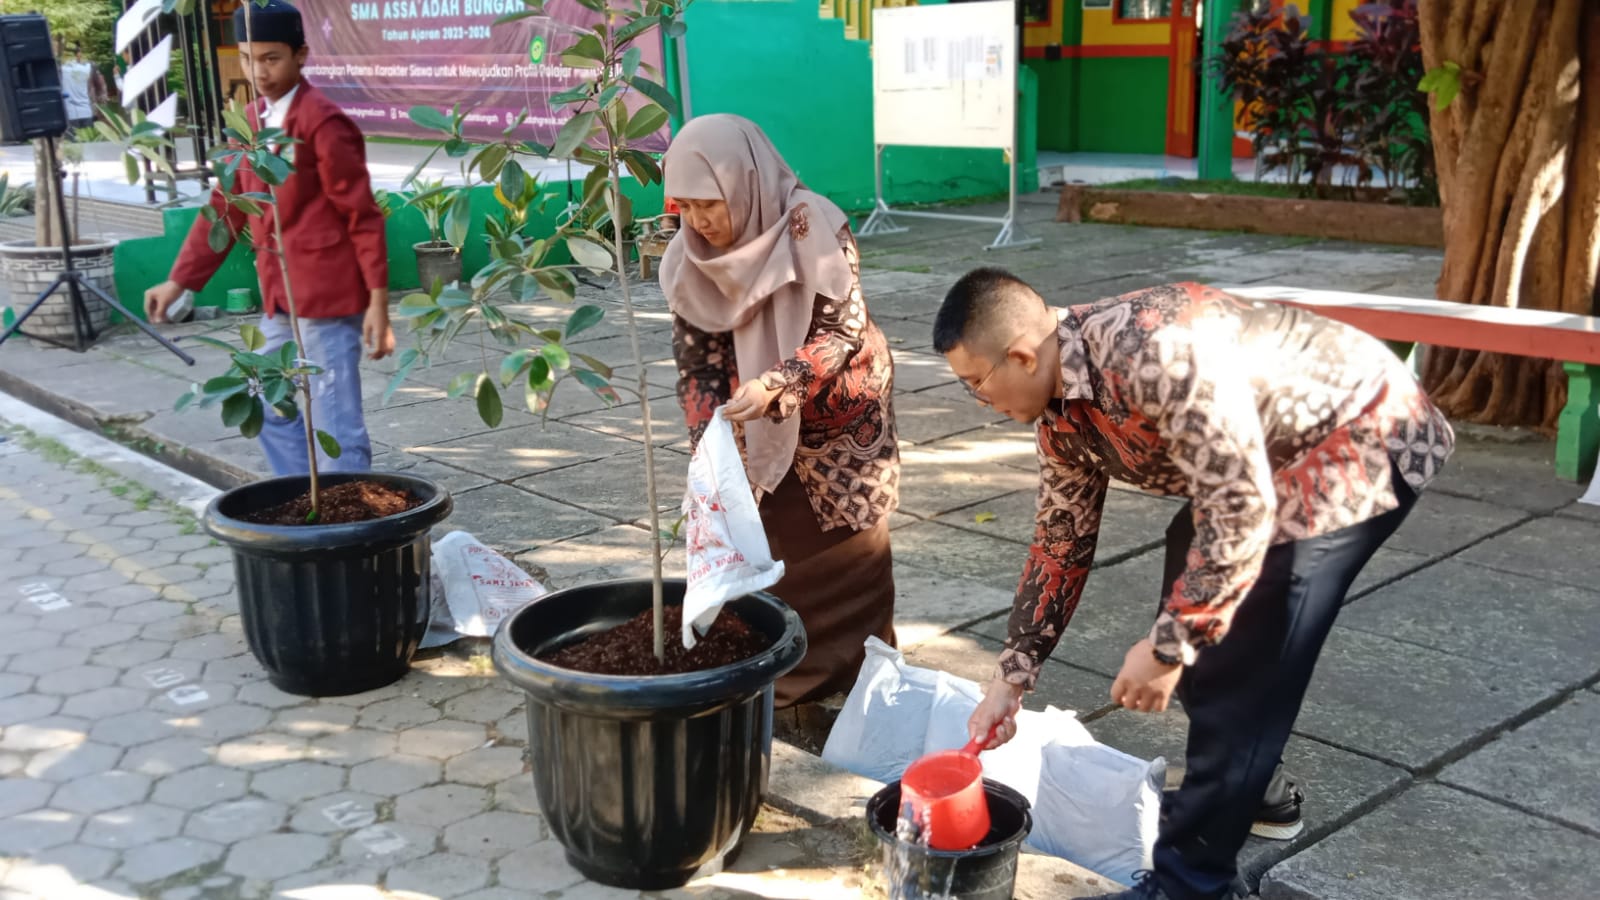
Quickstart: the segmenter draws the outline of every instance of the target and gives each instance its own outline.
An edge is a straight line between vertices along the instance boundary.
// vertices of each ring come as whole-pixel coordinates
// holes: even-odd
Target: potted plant
[[[660,29],[677,36],[683,29],[679,0],[648,0],[641,5],[594,0],[599,25],[578,29],[559,61],[590,76],[550,101],[571,113],[550,147],[512,138],[520,121],[491,143],[465,141],[461,111],[412,110],[412,120],[439,131],[504,198],[527,196],[523,156],[573,159],[588,166],[578,207],[548,235],[533,237],[492,217],[487,225],[490,261],[467,289],[439,288],[403,298],[396,316],[410,320],[419,345],[403,354],[391,390],[472,322],[481,320],[505,355],[451,387],[472,397],[486,425],[497,426],[503,413],[502,389],[518,392],[530,410],[542,414],[559,382],[572,378],[611,403],[622,402],[607,365],[568,346],[571,339],[601,321],[606,311],[595,303],[580,304],[559,323],[529,321],[521,312],[539,296],[574,305],[578,270],[615,278],[639,378],[628,402],[639,402],[646,462],[643,476],[652,542],[652,577],[579,586],[548,595],[508,617],[493,639],[496,669],[526,694],[533,778],[544,818],[574,867],[594,881],[636,889],[670,888],[736,852],[759,808],[770,764],[773,683],[803,657],[806,641],[797,614],[768,593],[751,594],[730,603],[691,655],[678,638],[683,583],[662,578],[662,539],[647,388],[624,246],[634,215],[621,184],[624,169],[643,185],[661,180],[656,159],[633,144],[659,131],[677,106],[635,44]],[[630,673],[594,672],[593,656],[609,655],[629,661]],[[542,0],[524,0],[528,9],[502,18],[501,23],[544,14]]]
[[[64,270],[63,247],[68,230],[73,235],[70,251],[73,268],[110,296],[116,297],[113,264],[117,240],[100,237],[88,239],[74,228],[66,229],[60,217],[65,198],[58,196],[63,186],[51,173],[46,140],[34,140],[35,172],[32,207],[35,218],[34,239],[0,242],[0,272],[14,304],[26,305]],[[27,323],[29,331],[42,337],[64,342],[74,341],[76,336],[69,289],[57,290]],[[98,334],[109,325],[111,310],[105,304],[89,300],[84,303],[92,330]],[[81,162],[81,151],[74,143],[57,144],[58,160]],[[73,226],[77,220],[77,196],[75,191],[69,208]],[[20,200],[7,201],[15,208],[21,208]]]
[[[335,459],[341,451],[334,437],[314,426],[311,399],[312,381],[322,370],[299,357],[300,331],[280,217],[272,216],[274,240],[257,251],[275,255],[285,288],[288,320],[295,339],[272,353],[261,353],[266,339],[254,325],[239,326],[239,347],[207,337],[192,338],[228,353],[228,371],[193,387],[177,400],[176,409],[219,406],[223,424],[250,438],[258,435],[269,412],[302,419],[310,463],[310,473],[254,482],[223,492],[208,507],[202,520],[206,531],[232,549],[241,615],[248,644],[274,685],[290,693],[317,696],[357,693],[387,684],[403,676],[427,626],[430,609],[431,528],[451,513],[452,497],[438,485],[415,476],[374,472],[318,473],[316,447]],[[235,101],[224,114],[228,144],[213,151],[210,165],[228,208],[259,217],[293,173],[292,153],[277,152],[295,142],[282,128],[259,128]],[[123,144],[131,181],[137,178],[136,156],[159,157],[171,137],[152,122],[113,125]],[[235,239],[231,218],[208,204],[201,213],[211,223],[208,239],[219,253]],[[239,190],[247,173],[266,190]]]
[[[446,188],[442,180],[416,180],[415,185],[416,193],[404,204],[416,208],[422,215],[429,232],[429,240],[413,244],[420,287],[427,291],[437,282],[447,287],[458,284],[462,276],[461,250],[465,241],[470,215],[469,187]]]

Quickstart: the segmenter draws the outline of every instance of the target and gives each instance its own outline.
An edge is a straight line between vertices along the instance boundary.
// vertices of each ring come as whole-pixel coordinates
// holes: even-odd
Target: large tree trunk
[[[1437,291],[1440,298],[1467,303],[1594,314],[1600,246],[1600,0],[1420,0],[1423,60],[1430,71],[1448,61],[1462,67],[1464,89],[1449,109],[1432,111],[1430,123],[1439,175],[1445,229],[1445,260]],[[1560,362],[1434,347],[1426,359],[1424,382],[1437,403],[1454,418],[1485,423],[1553,428],[1566,396]]]

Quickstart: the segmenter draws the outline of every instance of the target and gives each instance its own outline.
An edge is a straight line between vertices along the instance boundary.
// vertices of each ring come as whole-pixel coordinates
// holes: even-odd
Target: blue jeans
[[[1282,754],[1322,648],[1352,583],[1373,554],[1398,529],[1418,497],[1397,472],[1392,481],[1399,507],[1361,523],[1325,535],[1270,547],[1258,580],[1240,604],[1227,634],[1215,645],[1201,649],[1195,663],[1185,669],[1176,693],[1190,721],[1183,785],[1163,796],[1161,824],[1153,859],[1155,880],[1172,900],[1210,900],[1223,896],[1236,874],[1236,859]],[[1191,508],[1186,504],[1168,528],[1163,598],[1184,569],[1194,530]]]
[[[301,319],[300,328],[305,345],[298,354],[324,370],[311,378],[313,426],[335,437],[342,451],[339,459],[330,459],[318,445],[318,472],[368,471],[371,465],[371,446],[363,415],[359,365],[362,353],[362,326],[363,314],[329,319]],[[288,420],[269,409],[258,439],[274,473],[279,476],[309,473],[307,446],[301,415]],[[267,340],[263,352],[272,352],[293,339],[287,314],[280,311],[275,317],[262,317],[258,326]],[[296,393],[297,403],[304,404],[304,395]]]

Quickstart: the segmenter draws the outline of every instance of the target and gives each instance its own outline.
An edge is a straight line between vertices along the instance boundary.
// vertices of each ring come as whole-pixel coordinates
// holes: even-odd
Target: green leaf
[[[123,158],[126,179],[129,185],[135,184],[139,181],[140,175],[139,159],[131,153],[124,153]]]
[[[250,412],[257,407],[257,399],[247,392],[240,392],[229,396],[223,401],[221,415],[224,426],[230,428],[236,428],[242,425],[249,416]]]
[[[288,368],[294,365],[297,357],[298,348],[294,341],[287,341],[279,348],[276,363],[280,368]]]
[[[483,374],[480,370],[458,373],[449,383],[447,387],[447,396],[451,398],[457,398],[463,395],[469,388],[474,386]]]
[[[680,19],[674,18],[664,22],[663,29],[667,37],[676,39],[682,37],[686,32],[686,25]]]
[[[197,402],[200,395],[196,389],[191,389],[179,397],[174,406],[174,412],[181,412]]]
[[[552,372],[548,360],[542,356],[533,356],[528,363],[529,369],[527,377],[527,384],[530,390],[548,390],[554,387],[554,383],[551,379]]]
[[[604,58],[605,52],[597,35],[585,34],[560,54],[560,60],[565,65],[577,68],[599,68]]]
[[[229,202],[234,206],[249,215],[260,216],[264,214],[264,208],[254,200],[248,197],[241,195],[234,195],[229,198]]]
[[[262,395],[265,402],[271,406],[275,406],[288,399],[294,388],[293,383],[282,377],[263,378],[263,388]]]
[[[661,181],[661,170],[654,158],[642,151],[629,149],[623,152],[622,157],[630,173],[642,185],[655,183]]]
[[[621,196],[620,209],[614,202],[618,195],[608,190],[606,194],[606,203],[609,214],[613,223],[625,235],[632,223],[632,201],[624,195]]]
[[[610,379],[613,375],[613,368],[594,357],[580,353],[574,353],[573,356],[583,362],[591,369],[606,379]]]
[[[428,106],[414,106],[408,112],[410,120],[422,128],[452,133],[452,120],[439,110]]]
[[[457,192],[445,219],[445,232],[446,240],[459,252],[464,245],[469,229],[471,216],[470,199],[470,192],[464,189]]]
[[[342,449],[336,439],[329,433],[318,428],[315,432],[317,441],[325,454],[331,459],[338,459],[342,453]]]
[[[250,351],[257,351],[266,345],[266,338],[257,326],[250,324],[242,324],[239,329],[242,342],[246,349]]]
[[[1439,66],[1426,73],[1417,86],[1418,90],[1434,95],[1436,110],[1445,110],[1459,94],[1463,86],[1460,65],[1451,61],[1445,61]]]
[[[213,399],[227,397],[241,393],[247,388],[248,382],[244,377],[220,376],[205,381],[202,390],[204,395]]]
[[[605,378],[594,372],[581,370],[574,370],[573,375],[577,380],[610,405],[616,405],[621,398]]]
[[[220,218],[211,224],[207,232],[207,245],[212,252],[219,255],[227,252],[233,241],[233,236],[228,226],[227,219]]]
[[[638,110],[629,123],[626,133],[626,137],[631,140],[643,138],[653,134],[660,130],[668,121],[669,117],[665,109],[651,103]]]
[[[293,398],[289,398],[278,404],[273,407],[280,416],[285,419],[292,420],[297,419],[299,414],[298,407]]]
[[[248,417],[239,425],[239,431],[244,437],[253,438],[259,436],[264,420],[264,410],[262,404],[255,398],[251,398],[251,402]]]
[[[597,97],[595,103],[597,110],[602,111],[608,110],[622,93],[624,89],[624,85],[620,84],[613,84],[601,92]]]
[[[540,354],[549,364],[553,370],[565,370],[570,368],[571,360],[569,351],[559,343],[547,343],[540,348]]]
[[[479,153],[475,159],[475,164],[481,176],[485,181],[492,182],[498,180],[502,169],[509,156],[509,148],[503,144],[491,144]]]
[[[520,375],[524,367],[528,365],[533,351],[523,347],[507,355],[501,362],[499,373],[499,380],[501,384],[508,385]]]
[[[642,54],[638,47],[630,47],[624,55],[622,63],[622,70],[624,78],[631,78],[637,73],[641,59]]]
[[[642,76],[636,75],[625,80],[655,103],[665,109],[672,118],[681,118],[681,108],[677,99],[667,89],[653,81]]]
[[[574,260],[585,267],[598,271],[608,271],[612,264],[612,256],[609,250],[599,244],[584,237],[572,236],[567,239],[567,247]]]
[[[258,154],[263,157],[260,164],[256,166],[256,172],[262,181],[273,186],[281,186],[294,171],[289,163],[280,156],[269,152]]]
[[[986,511],[977,513],[974,517],[975,524],[984,524],[995,521],[997,517],[995,513]]]
[[[491,427],[498,427],[503,417],[503,405],[498,389],[491,378],[486,374],[480,373],[476,395],[478,411],[483,422]]]
[[[226,351],[231,354],[237,349],[232,345],[217,339],[205,336],[195,335],[183,339],[185,340],[202,344]]]
[[[547,295],[555,301],[569,304],[573,302],[575,289],[573,280],[565,272],[542,270],[535,273],[535,279]]]
[[[617,45],[624,45],[658,25],[660,21],[659,17],[654,15],[647,15],[635,19],[616,31],[613,37]]]
[[[454,310],[466,308],[472,306],[472,296],[468,291],[456,286],[441,289],[437,302],[439,308],[447,310]]]
[[[525,171],[516,159],[506,161],[499,174],[500,190],[508,202],[512,204],[519,204],[528,184]]]
[[[439,304],[434,302],[434,299],[426,294],[419,293],[415,294],[408,294],[400,299],[400,305],[395,307],[394,314],[403,319],[412,319],[433,312],[439,308]]]
[[[596,115],[592,110],[574,116],[565,123],[559,131],[551,152],[554,158],[569,158],[579,146],[587,142],[594,127]]]
[[[593,203],[599,196],[608,183],[608,170],[600,165],[592,168],[584,180],[583,187],[582,204],[587,205]]]
[[[402,385],[417,361],[422,358],[422,354],[416,348],[407,348],[399,357],[397,369],[387,386],[382,398],[382,403],[386,405],[396,390]]]
[[[592,304],[586,304],[576,309],[569,317],[565,327],[565,336],[569,339],[595,325],[603,319],[605,312],[602,307]]]
[[[552,110],[558,110],[569,104],[580,102],[587,99],[590,94],[590,85],[586,82],[581,82],[576,86],[553,95],[548,99],[548,104]]]

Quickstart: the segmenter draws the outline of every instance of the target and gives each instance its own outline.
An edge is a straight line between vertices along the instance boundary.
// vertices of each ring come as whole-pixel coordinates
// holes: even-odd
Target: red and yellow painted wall
[[[1226,14],[1256,1],[1199,0],[1025,0],[1027,25],[1024,30],[1024,62],[1039,76],[1039,150],[1195,155],[1198,75],[1193,65],[1199,52],[1199,23],[1208,5]],[[1337,44],[1355,37],[1350,14],[1362,0],[1299,0],[1299,9],[1310,20],[1313,37]],[[1290,4],[1288,0],[1258,0],[1276,9]],[[1235,149],[1248,156],[1249,143],[1240,141]]]

